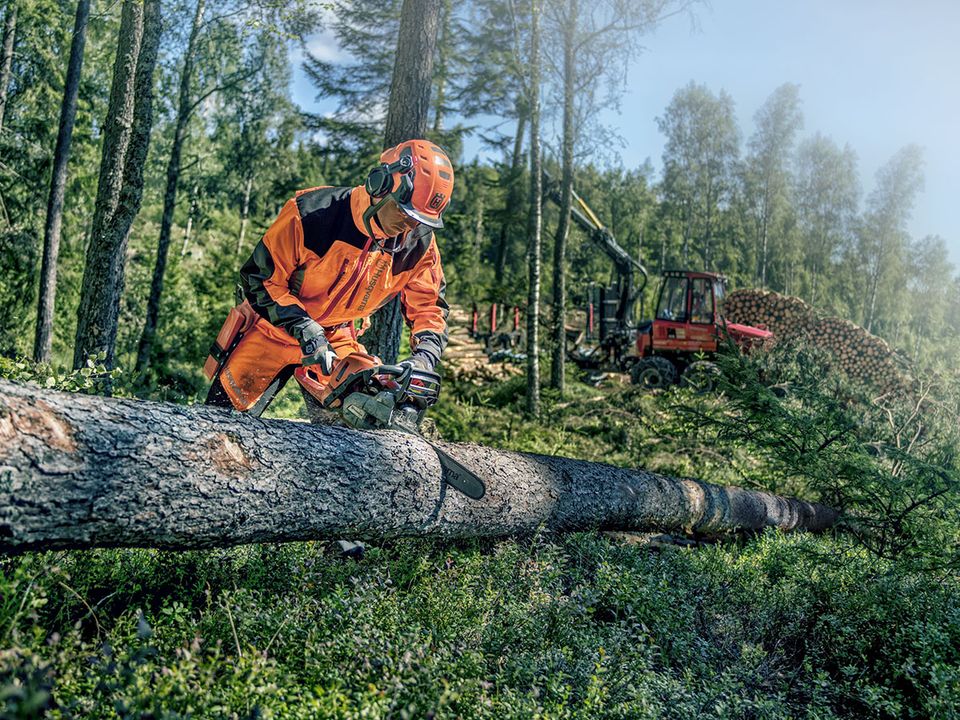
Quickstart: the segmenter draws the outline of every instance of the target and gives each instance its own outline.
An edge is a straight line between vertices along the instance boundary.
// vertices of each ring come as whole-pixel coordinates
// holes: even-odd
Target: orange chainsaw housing
[[[356,373],[376,367],[382,364],[379,358],[360,352],[356,352],[337,360],[330,375],[326,376],[320,373],[319,367],[315,365],[298,367],[294,373],[296,379],[319,403],[328,408],[328,397]],[[329,407],[337,407],[343,402],[340,398],[330,402]]]

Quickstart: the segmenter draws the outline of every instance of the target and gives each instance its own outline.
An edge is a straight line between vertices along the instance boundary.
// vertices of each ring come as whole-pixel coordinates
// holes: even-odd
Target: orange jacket
[[[341,326],[369,316],[399,293],[404,316],[412,331],[412,346],[438,360],[446,345],[448,306],[444,298],[445,285],[438,247],[432,231],[422,224],[401,238],[388,239],[373,222],[373,230],[392,252],[384,252],[365,233],[362,216],[371,199],[363,187],[323,187],[300,191],[284,207],[240,271],[244,293],[257,312],[275,327],[274,338],[283,342],[300,341],[302,332],[313,320],[326,328]]]

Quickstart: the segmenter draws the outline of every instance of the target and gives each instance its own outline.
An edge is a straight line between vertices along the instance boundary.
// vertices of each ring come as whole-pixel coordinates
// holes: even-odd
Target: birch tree
[[[903,283],[898,271],[902,268],[909,240],[907,226],[917,196],[924,184],[922,151],[917,145],[907,145],[895,154],[877,173],[875,188],[868,198],[867,207],[858,242],[859,255],[866,272],[866,281],[863,326],[871,332],[888,319],[885,315],[892,310],[903,290]]]
[[[739,153],[740,133],[735,121],[733,100],[724,90],[714,95],[706,86],[692,82],[676,92],[664,113],[657,121],[660,130],[666,138],[663,160],[663,197],[666,213],[674,217],[680,228],[682,265],[689,266],[693,251],[699,251],[702,269],[711,269],[716,249],[713,241],[719,225],[721,209],[731,201],[734,188],[734,173]]]
[[[856,155],[849,145],[840,148],[830,139],[818,133],[800,144],[795,167],[793,195],[803,250],[806,279],[804,294],[813,306],[829,297],[830,270],[840,251],[851,239],[855,230],[860,194]]]
[[[909,261],[908,268],[909,273],[906,284],[909,325],[912,337],[911,354],[914,362],[918,364],[925,350],[932,360],[938,355],[947,329],[946,318],[953,289],[952,282],[955,268],[949,261],[949,253],[945,240],[938,236],[927,236],[910,244],[908,250]]]
[[[548,64],[552,68],[561,104],[562,127],[561,142],[560,216],[554,239],[553,266],[553,301],[551,386],[563,393],[566,346],[565,327],[566,289],[566,254],[575,170],[575,147],[587,147],[585,129],[602,106],[616,103],[625,81],[626,63],[640,51],[639,37],[668,16],[687,10],[693,4],[684,0],[604,0],[588,3],[577,0],[553,0],[545,7],[551,36],[558,45],[552,48]]]
[[[541,72],[540,27],[541,8],[540,0],[531,0],[530,67],[529,99],[530,133],[529,155],[530,161],[530,200],[528,230],[528,278],[526,348],[526,373],[527,379],[526,410],[529,415],[536,417],[540,415],[540,346],[539,335],[540,313],[542,208],[542,164],[540,131],[541,109],[540,97]]]
[[[797,133],[802,126],[803,120],[800,109],[799,86],[787,82],[775,90],[755,115],[756,130],[748,142],[749,154],[746,160],[745,182],[747,186],[746,195],[753,221],[755,245],[758,258],[757,279],[761,287],[767,286],[771,265],[771,238],[780,241],[779,254],[785,263],[794,261],[795,248],[788,245],[785,218],[790,209],[790,184],[789,165]]]

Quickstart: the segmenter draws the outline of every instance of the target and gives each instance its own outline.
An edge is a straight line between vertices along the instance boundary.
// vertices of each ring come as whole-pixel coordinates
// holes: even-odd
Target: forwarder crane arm
[[[619,245],[610,230],[603,225],[590,207],[576,192],[572,191],[574,203],[571,207],[571,218],[607,255],[613,262],[618,274],[618,282],[620,293],[616,316],[618,323],[624,329],[632,328],[635,321],[633,313],[636,302],[641,296],[648,281],[648,273],[644,266]],[[560,191],[557,184],[544,172],[544,186],[547,197],[559,206],[562,206]],[[635,288],[637,272],[643,278],[639,286]]]

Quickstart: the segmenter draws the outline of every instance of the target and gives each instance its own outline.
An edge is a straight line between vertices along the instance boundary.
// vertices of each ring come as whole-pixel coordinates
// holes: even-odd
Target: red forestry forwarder
[[[613,261],[618,276],[610,286],[598,288],[587,303],[587,331],[568,338],[569,358],[580,367],[589,370],[628,372],[632,382],[651,389],[668,387],[678,381],[705,390],[712,389],[719,371],[712,359],[725,337],[729,337],[742,350],[773,336],[765,329],[724,321],[721,310],[727,279],[720,274],[685,270],[664,271],[654,319],[636,322],[634,312],[637,300],[641,300],[648,277],[646,269],[623,249],[586,203],[574,192],[576,206],[572,208],[572,218]],[[559,204],[559,194],[552,187],[548,196]],[[636,287],[636,274],[642,275],[642,282]]]

